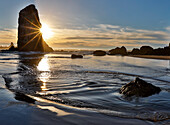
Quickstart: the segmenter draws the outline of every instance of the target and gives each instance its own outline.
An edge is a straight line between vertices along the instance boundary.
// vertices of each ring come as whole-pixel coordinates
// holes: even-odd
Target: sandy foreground
[[[71,124],[78,125],[105,125],[103,124],[112,125],[153,125],[153,122],[146,121],[135,119],[129,119],[110,116],[109,116],[92,111],[84,110],[82,110],[65,106],[61,104],[57,104],[57,103],[52,104],[49,102],[42,99],[42,100],[37,98],[36,100],[37,100],[35,104],[30,104],[25,102],[19,101],[18,101],[14,98],[15,94],[10,91],[6,89],[5,84],[2,77],[0,75],[0,124],[3,125],[52,125],[56,124],[61,125],[73,125]]]
[[[170,60],[170,56],[165,56],[151,55],[132,55],[129,57],[135,57],[142,58],[155,59],[166,60]]]

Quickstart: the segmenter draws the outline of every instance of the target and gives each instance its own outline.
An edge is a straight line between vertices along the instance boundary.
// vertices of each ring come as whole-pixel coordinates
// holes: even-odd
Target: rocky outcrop
[[[17,51],[19,49],[15,48],[15,47],[12,41],[11,43],[8,50],[6,51]]]
[[[158,94],[161,90],[160,88],[153,85],[149,83],[148,83],[145,81],[137,77],[135,80],[136,81],[131,81],[131,82],[121,87],[120,92],[122,94],[123,94],[128,97],[133,96],[142,97],[146,97],[150,96],[154,94]]]
[[[19,18],[18,22],[19,26],[18,27],[18,43],[17,41],[18,46],[18,50],[21,51],[36,51],[45,52],[49,52],[53,51],[53,49],[49,47],[43,39],[42,34],[40,31],[41,25],[39,18],[37,8],[36,10],[35,5],[31,4],[23,9],[19,12]]]
[[[149,46],[142,46],[140,49],[140,53],[143,55],[151,55],[153,52],[153,48]]]
[[[72,54],[71,57],[72,59],[79,58],[83,58],[83,56],[81,55]]]
[[[127,49],[123,46],[120,48],[118,47],[114,49],[108,51],[110,52],[107,54],[112,55],[127,55]]]
[[[106,52],[102,50],[97,50],[93,52],[93,55],[96,56],[105,56],[106,54]]]
[[[138,48],[134,48],[130,54],[135,55],[140,55],[141,54],[139,49]]]

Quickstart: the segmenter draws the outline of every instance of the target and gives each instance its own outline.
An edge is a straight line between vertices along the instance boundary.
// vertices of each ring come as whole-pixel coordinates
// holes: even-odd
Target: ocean
[[[169,60],[148,59],[125,56],[94,56],[88,53],[84,53],[84,59],[71,59],[71,53],[62,53],[56,52],[50,53],[26,52],[4,53],[0,52],[0,74],[5,82],[5,87],[15,94],[15,99],[33,103],[43,110],[44,104],[40,104],[43,102],[48,110],[54,112],[55,109],[48,109],[47,107],[61,105],[70,110],[76,110],[77,112],[82,110],[86,112],[96,112],[105,116],[109,116],[110,119],[116,117],[126,119],[138,119],[144,121],[148,121],[148,123],[157,124],[169,124],[170,114],[170,64]],[[147,97],[126,97],[119,93],[119,89],[128,82],[135,80],[136,76],[156,86],[160,87],[162,91],[158,94]],[[23,98],[23,94],[30,98]]]

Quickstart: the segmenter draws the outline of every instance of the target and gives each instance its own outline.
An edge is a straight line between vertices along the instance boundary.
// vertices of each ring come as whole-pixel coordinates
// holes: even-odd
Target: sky
[[[170,42],[170,0],[0,0],[0,45],[8,45],[12,42],[17,43],[17,39],[18,15],[19,11],[25,7],[30,4],[35,4],[35,5],[39,12],[40,20],[42,24],[44,23],[48,25],[53,33],[53,34],[50,38],[45,40],[47,43],[55,49],[65,48],[70,49],[109,49],[114,48],[118,46],[125,46],[127,49],[138,48],[144,45],[148,45],[155,48],[167,46]]]

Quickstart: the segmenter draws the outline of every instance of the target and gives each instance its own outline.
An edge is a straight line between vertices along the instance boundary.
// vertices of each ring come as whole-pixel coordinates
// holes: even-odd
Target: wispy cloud
[[[17,29],[10,29],[4,28],[0,28],[0,43],[3,45],[8,45],[11,43],[9,42],[13,42],[16,43],[17,39]]]
[[[112,25],[102,24],[100,24],[93,27],[82,29],[84,28],[75,29],[77,28],[71,29],[57,29],[55,38],[53,39],[53,43],[58,43],[53,45],[57,46],[61,46],[61,45],[69,47],[90,47],[105,48],[109,48],[123,45],[127,47],[139,47],[142,45],[150,45],[154,47],[166,46],[166,45],[169,41],[170,37],[168,32],[164,31],[147,30],[141,29],[136,29],[129,27],[124,27]]]
[[[62,47],[73,48],[107,48],[109,49],[118,46],[123,46],[123,45],[130,49],[132,48],[130,47],[139,47],[142,45],[150,45],[154,47],[166,46],[170,41],[170,34],[169,36],[170,27],[164,28],[168,31],[157,31],[153,30],[137,29],[129,27],[125,27],[113,25],[105,24],[100,24],[92,27],[84,26],[84,25],[72,28],[54,28],[51,30],[55,33],[54,34],[52,38],[47,40],[46,42],[56,48],[59,47],[64,48]],[[17,43],[17,29],[2,29],[1,27],[0,32],[0,42],[8,44],[13,41],[13,42]]]
[[[8,29],[4,28],[0,28],[0,31],[11,31]]]
[[[78,37],[68,37],[64,39],[87,39],[85,40],[92,39],[94,40],[97,39],[95,40],[99,39],[103,40],[104,39],[105,40],[110,39],[114,39],[110,37],[82,37],[76,36]]]

